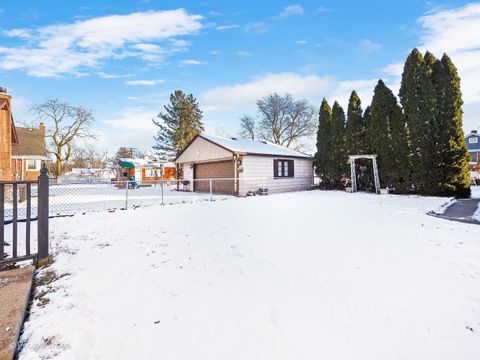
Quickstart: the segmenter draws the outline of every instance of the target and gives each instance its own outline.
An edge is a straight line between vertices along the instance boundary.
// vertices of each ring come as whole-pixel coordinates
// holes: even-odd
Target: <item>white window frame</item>
[[[29,171],[38,171],[40,168],[39,164],[40,162],[39,160],[27,159],[26,162],[26,170]],[[32,168],[30,165],[33,161],[34,166]]]
[[[474,136],[473,136],[469,138],[468,141],[469,144],[474,144],[478,143],[478,137]]]

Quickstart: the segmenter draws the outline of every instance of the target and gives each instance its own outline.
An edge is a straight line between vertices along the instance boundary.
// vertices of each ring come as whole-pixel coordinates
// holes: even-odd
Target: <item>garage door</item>
[[[234,172],[233,161],[222,161],[220,162],[216,162],[196,164],[194,166],[194,188],[195,191],[206,192],[210,192],[210,181],[201,179],[234,179]],[[234,180],[212,180],[212,189],[213,193],[234,194]]]

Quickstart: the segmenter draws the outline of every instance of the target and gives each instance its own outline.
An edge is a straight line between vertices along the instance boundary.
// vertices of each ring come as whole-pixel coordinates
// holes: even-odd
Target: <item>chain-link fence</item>
[[[248,196],[265,195],[288,191],[299,191],[309,189],[315,185],[313,177],[285,179],[277,179],[265,178],[245,178],[241,179],[223,178],[185,180],[170,180],[146,182],[126,181],[105,181],[72,183],[74,182],[63,183],[51,181],[49,192],[49,216],[67,216],[99,211],[112,211],[157,205],[164,205],[226,199],[233,196]],[[31,185],[31,219],[37,218],[37,185]],[[21,196],[17,208],[17,217],[20,222],[26,218],[27,210],[26,203],[21,201]],[[13,210],[11,204],[5,203],[5,218],[7,222],[12,219]],[[19,192],[24,191],[19,184]]]

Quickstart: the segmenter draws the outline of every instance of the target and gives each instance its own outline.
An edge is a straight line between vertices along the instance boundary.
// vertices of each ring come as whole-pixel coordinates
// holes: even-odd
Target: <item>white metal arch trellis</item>
[[[355,165],[355,160],[360,159],[371,159],[373,168],[374,175],[375,189],[377,194],[380,194],[380,183],[376,158],[377,158],[377,154],[372,154],[370,155],[349,155],[349,159],[351,170],[351,172],[352,192],[356,192],[357,190],[356,172]]]

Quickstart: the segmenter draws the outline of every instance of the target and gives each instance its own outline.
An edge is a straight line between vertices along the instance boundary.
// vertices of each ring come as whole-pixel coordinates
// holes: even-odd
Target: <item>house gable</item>
[[[480,135],[476,133],[471,133],[465,137],[465,141],[468,149],[470,151],[480,151]]]
[[[210,141],[198,135],[183,151],[177,158],[176,163],[195,162],[210,161],[214,160],[231,159],[233,156],[233,152]]]

